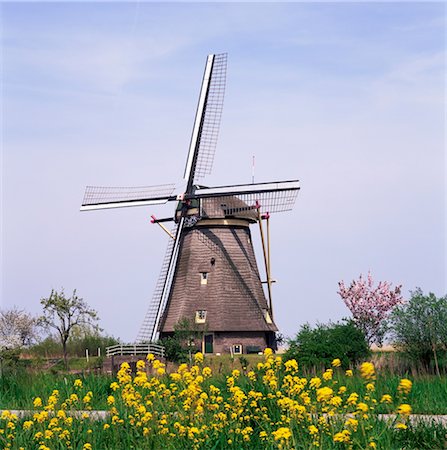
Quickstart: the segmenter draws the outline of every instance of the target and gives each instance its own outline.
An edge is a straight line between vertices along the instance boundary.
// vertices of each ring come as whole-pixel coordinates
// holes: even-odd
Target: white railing
[[[106,348],[106,356],[109,357],[119,355],[146,355],[151,353],[155,356],[159,357],[164,358],[165,354],[165,350],[163,346],[156,344],[151,343],[147,344],[120,344],[112,346]]]

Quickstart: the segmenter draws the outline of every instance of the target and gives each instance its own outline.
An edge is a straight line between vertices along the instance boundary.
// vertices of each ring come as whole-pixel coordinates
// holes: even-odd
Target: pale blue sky
[[[445,115],[445,5],[441,3],[125,3],[2,3],[2,274],[1,307],[17,306],[38,313],[40,298],[63,286],[68,293],[75,288],[99,313],[104,330],[129,342],[136,336],[158,275],[167,238],[148,221],[151,214],[170,215],[173,207],[134,208],[80,213],[84,185],[147,185],[181,181],[206,54],[228,52],[228,80],[221,131],[212,175],[203,181],[210,185],[251,182],[251,156],[256,155],[256,182],[299,178],[303,186],[293,211],[275,215],[272,220],[272,271],[278,282],[274,287],[275,318],[282,333],[292,336],[302,323],[340,319],[349,313],[336,293],[338,280],[349,281],[370,269],[375,278],[403,284],[405,295],[417,286],[443,296],[446,292]],[[257,256],[263,274],[261,253]],[[256,227],[251,232],[259,239]]]

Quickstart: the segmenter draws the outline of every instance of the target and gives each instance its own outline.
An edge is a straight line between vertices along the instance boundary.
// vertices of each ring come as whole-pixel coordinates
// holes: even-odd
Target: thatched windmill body
[[[270,213],[292,209],[299,189],[298,180],[213,187],[198,186],[197,182],[211,171],[219,128],[225,89],[227,54],[208,55],[184,175],[186,186],[184,192],[174,193],[175,185],[128,188],[87,187],[81,210],[90,210],[132,206],[142,206],[177,202],[174,218],[157,219],[152,215],[152,222],[157,223],[169,234],[170,238],[160,274],[151,303],[137,338],[139,342],[154,340],[172,335],[179,323],[188,323],[201,332],[201,342],[197,343],[205,353],[226,352],[242,353],[261,350],[268,346],[274,346],[277,328],[274,322],[271,298],[271,286],[268,225]],[[268,301],[265,295],[255,257],[249,225],[259,223],[263,245]],[[267,221],[267,239],[264,239],[262,220]],[[170,231],[163,224],[174,220],[174,226]]]

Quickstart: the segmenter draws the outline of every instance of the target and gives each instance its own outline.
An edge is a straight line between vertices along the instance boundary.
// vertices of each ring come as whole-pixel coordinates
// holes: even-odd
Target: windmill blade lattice
[[[166,250],[165,255],[160,273],[152,299],[151,303],[137,337],[136,342],[156,341],[158,337],[158,324],[166,306],[169,296],[178,256],[179,244],[185,221],[183,218],[171,229],[171,234],[175,236],[175,239],[170,239]]]
[[[300,188],[297,180],[294,181],[286,181],[266,183],[250,184],[197,189],[195,193],[195,197],[205,199],[206,209],[213,212],[222,211],[225,215],[246,214],[251,217],[259,205],[261,213],[270,213],[281,212],[291,210],[295,202]]]
[[[172,196],[175,188],[175,184],[162,184],[164,185],[132,187],[113,187],[87,186],[85,192],[81,209],[110,208],[122,206],[129,206],[143,204],[161,204],[165,203],[169,200],[174,199]]]
[[[206,175],[211,173],[215,153],[222,114],[225,93],[227,62],[227,53],[223,54],[215,55],[208,94],[203,119],[196,165],[193,179],[195,183]]]
[[[227,54],[208,55],[203,79],[191,138],[190,146],[185,167],[184,178],[187,182],[186,192],[191,193],[194,184],[200,179],[211,172],[221,119],[225,91],[227,58]]]

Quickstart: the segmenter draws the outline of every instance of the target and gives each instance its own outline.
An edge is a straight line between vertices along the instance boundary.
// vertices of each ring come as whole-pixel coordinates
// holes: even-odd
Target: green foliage
[[[188,350],[182,346],[181,341],[175,336],[170,337],[166,337],[160,342],[165,348],[165,355],[168,360],[174,362],[179,363],[183,363],[188,361]]]
[[[87,348],[90,356],[97,356],[99,347],[101,350],[101,356],[105,355],[105,351],[106,347],[119,344],[119,340],[113,337],[101,334],[97,331],[87,331],[84,333],[78,333],[70,337],[67,343],[67,355],[74,357],[85,357]],[[57,357],[61,356],[61,345],[57,338],[53,336],[47,336],[44,340],[30,348],[29,351],[33,356],[38,356],[46,358]]]
[[[68,396],[73,392],[73,384],[75,379],[80,378],[83,383],[85,391],[92,391],[93,395],[91,406],[95,409],[107,409],[107,396],[111,393],[110,384],[113,380],[112,377],[105,375],[100,376],[92,374],[83,375],[75,374],[77,375],[55,372],[40,372],[36,373],[25,369],[21,369],[11,373],[5,373],[0,379],[0,409],[33,409],[33,399],[38,396],[47,399],[55,389],[59,390],[61,395]]]
[[[86,353],[86,349],[88,349],[91,356],[98,354],[98,348],[100,348],[101,356],[105,355],[106,347],[107,347],[119,344],[119,340],[111,336],[106,335],[102,335],[97,331],[88,330],[85,332],[71,337],[68,342],[68,353],[73,356],[84,357]]]
[[[61,355],[61,348],[60,343],[54,336],[48,336],[40,342],[30,347],[29,352],[32,356],[47,358],[59,356]]]
[[[438,298],[432,293],[424,295],[421,289],[417,288],[411,295],[410,300],[402,305],[396,307],[391,316],[391,327],[395,345],[403,351],[414,361],[421,362],[425,368],[431,368],[434,362],[438,369],[438,360],[444,358],[447,350],[447,296]]]
[[[411,425],[405,430],[394,430],[392,438],[392,442],[395,442],[396,448],[409,449],[419,449],[417,450],[426,449],[443,449],[447,448],[447,428],[441,423],[433,422],[429,423],[418,423]]]
[[[191,321],[187,318],[181,318],[174,327],[174,335],[162,339],[161,344],[165,346],[166,358],[170,361],[179,363],[186,362],[190,359],[189,357],[191,353],[195,353],[201,349],[201,345],[203,334],[206,330],[201,324],[197,324],[193,321]]]
[[[332,360],[336,358],[340,359],[343,367],[347,368],[351,364],[355,364],[361,360],[369,356],[370,352],[367,342],[363,333],[356,327],[352,321],[347,321],[343,323],[318,324],[314,329],[308,324],[302,325],[295,338],[289,340],[289,348],[285,355],[285,359],[296,359],[300,365],[308,368],[319,367],[330,367]]]

